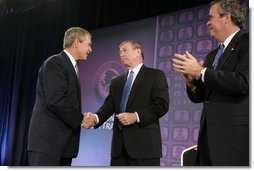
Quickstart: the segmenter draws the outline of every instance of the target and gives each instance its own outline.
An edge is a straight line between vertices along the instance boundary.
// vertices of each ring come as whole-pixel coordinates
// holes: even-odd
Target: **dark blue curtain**
[[[0,3],[0,16],[13,15],[19,14],[19,13],[27,11],[37,7],[44,3],[46,3],[48,1],[53,1],[51,0],[1,0]]]
[[[35,90],[38,70],[42,62],[49,56],[60,51],[61,51],[63,33],[65,28],[55,22],[54,18],[48,18],[38,17],[38,14],[34,13],[36,11],[31,11],[28,13],[24,13],[14,16],[2,16],[0,20],[1,25],[0,28],[0,85],[0,139],[1,149],[0,153],[1,165],[27,165],[27,155],[26,151],[27,139],[27,134],[33,106],[35,98]],[[38,12],[43,16],[43,6]]]

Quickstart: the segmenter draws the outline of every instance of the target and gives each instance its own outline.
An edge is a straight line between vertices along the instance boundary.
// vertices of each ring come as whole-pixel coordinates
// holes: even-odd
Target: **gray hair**
[[[127,43],[130,43],[132,45],[133,49],[140,49],[141,51],[141,55],[143,60],[144,58],[144,53],[140,42],[136,40],[125,40],[127,41],[123,41],[119,46],[119,48],[123,45]]]
[[[224,16],[226,13],[230,13],[231,15],[232,22],[237,26],[242,29],[243,27],[244,22],[246,13],[246,10],[244,5],[242,1],[240,0],[214,0],[210,3],[210,7],[211,6],[218,3],[220,8],[220,16]]]
[[[64,49],[71,47],[73,43],[76,40],[74,39],[78,39],[81,42],[83,42],[86,35],[87,37],[87,35],[91,36],[91,34],[86,30],[80,27],[72,27],[67,30],[66,31],[64,35],[63,46]]]

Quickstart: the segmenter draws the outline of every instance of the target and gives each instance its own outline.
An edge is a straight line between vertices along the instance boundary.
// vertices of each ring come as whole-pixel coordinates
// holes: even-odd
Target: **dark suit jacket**
[[[42,65],[39,71],[38,80],[36,90],[36,98],[29,130],[28,141],[28,151],[34,151],[70,158],[76,157],[78,152],[80,132],[80,127],[83,117],[81,113],[81,101],[80,86],[73,66],[70,60],[64,51],[59,54],[53,56],[47,59]]]
[[[249,34],[239,31],[233,38],[225,50],[220,59],[216,70],[212,69],[212,64],[218,49],[213,51],[207,55],[204,65],[207,69],[204,76],[205,84],[199,79],[196,83],[196,90],[194,94],[188,87],[187,90],[189,97],[193,102],[203,102],[203,112],[201,118],[200,130],[198,142],[199,145],[198,150],[200,151],[202,147],[203,139],[201,135],[203,131],[207,131],[208,139],[208,143],[211,159],[213,165],[226,165],[230,166],[237,165],[249,165]],[[207,122],[207,129],[204,130],[204,122]]]
[[[164,72],[156,69],[148,68],[143,65],[140,70],[133,84],[128,100],[126,107],[126,112],[132,112],[136,111],[138,114],[140,119],[140,123],[135,123],[128,126],[124,126],[121,131],[117,125],[119,121],[115,116],[114,121],[112,142],[111,153],[111,157],[118,157],[120,154],[123,147],[124,146],[130,156],[134,158],[160,158],[162,155],[162,149],[160,129],[159,118],[160,118],[167,113],[169,106],[169,101],[168,86],[166,78]],[[112,114],[116,114],[120,113],[120,108],[121,98],[123,90],[127,75],[125,74],[115,78],[111,82],[109,94],[104,103],[101,107],[97,112],[100,122],[95,128],[97,128],[103,124]]]

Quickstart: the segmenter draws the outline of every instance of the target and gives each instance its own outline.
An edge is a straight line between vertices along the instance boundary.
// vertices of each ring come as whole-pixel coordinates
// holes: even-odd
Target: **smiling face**
[[[211,37],[212,37],[222,42],[224,38],[225,33],[224,32],[226,29],[226,21],[227,15],[221,16],[219,12],[219,8],[220,8],[218,3],[213,5],[212,5],[210,9],[208,22],[207,23],[208,29],[209,27]]]
[[[92,51],[91,44],[92,46],[92,37],[90,33],[86,30],[79,27],[72,27],[65,32],[63,44],[63,48],[69,52],[73,57],[76,60],[86,60],[89,53],[93,52]]]
[[[82,36],[81,40],[77,39],[75,41],[77,49],[77,54],[76,56],[77,60],[86,60],[89,53],[93,52],[92,51],[91,44],[92,46],[91,36],[89,35],[87,35],[83,37]]]

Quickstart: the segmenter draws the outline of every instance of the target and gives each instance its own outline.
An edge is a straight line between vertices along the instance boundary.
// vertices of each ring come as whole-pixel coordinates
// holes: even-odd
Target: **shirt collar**
[[[132,69],[130,69],[128,72],[128,76],[130,72],[132,70],[133,70],[135,76],[136,75],[137,75],[143,64],[144,63],[142,63],[138,65]]]
[[[66,50],[64,50],[64,51],[67,55],[71,61],[71,62],[75,69],[76,62],[77,63],[73,56]]]
[[[229,36],[228,37],[223,43],[224,45],[224,51],[228,45],[235,35],[239,30],[237,30],[237,31],[233,33]]]

